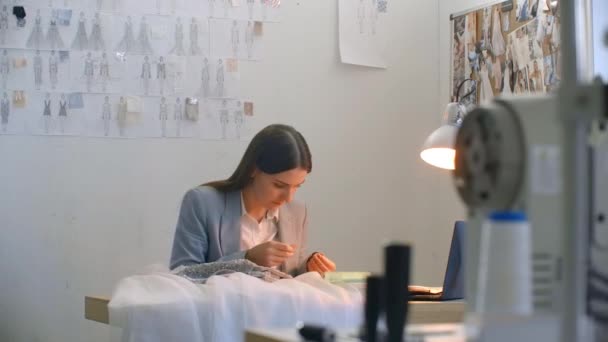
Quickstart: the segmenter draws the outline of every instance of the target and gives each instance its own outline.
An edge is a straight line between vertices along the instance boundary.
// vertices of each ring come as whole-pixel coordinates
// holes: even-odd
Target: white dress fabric
[[[202,286],[167,271],[161,271],[127,277],[119,282],[108,305],[110,325],[122,327],[122,341],[127,342],[229,342],[244,341],[244,331],[248,328],[292,328],[300,321],[312,324],[328,325],[340,329],[358,328],[362,321],[362,296],[360,290],[352,285],[334,285],[326,281],[316,272],[305,273],[293,279],[283,279],[270,283],[242,273],[235,273],[224,276],[213,276]]]

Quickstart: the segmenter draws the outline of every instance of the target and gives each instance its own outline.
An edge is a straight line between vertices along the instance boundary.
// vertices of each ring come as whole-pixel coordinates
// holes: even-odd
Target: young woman
[[[316,271],[322,274],[335,270],[335,264],[321,253],[306,254],[307,230],[307,210],[304,205],[292,200],[296,191],[304,182],[312,167],[311,155],[304,137],[291,126],[275,124],[268,126],[257,133],[248,146],[236,170],[228,179],[207,183],[188,191],[183,198],[175,234],[170,264],[171,269],[184,265],[240,259],[247,259],[261,266],[276,267],[285,272],[295,275],[309,271]]]

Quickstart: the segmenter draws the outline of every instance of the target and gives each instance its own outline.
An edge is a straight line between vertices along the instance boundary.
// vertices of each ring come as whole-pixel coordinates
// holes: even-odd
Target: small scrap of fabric
[[[173,274],[186,278],[195,283],[204,284],[211,276],[231,274],[237,272],[243,273],[263,280],[267,282],[273,282],[277,280],[293,278],[290,275],[269,267],[260,266],[246,259],[237,259],[239,260],[223,261],[185,266],[181,266],[172,271]]]

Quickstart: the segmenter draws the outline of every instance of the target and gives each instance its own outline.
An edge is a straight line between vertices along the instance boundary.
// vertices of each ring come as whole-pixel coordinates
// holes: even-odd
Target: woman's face
[[[297,168],[275,174],[271,174],[265,173],[256,168],[252,176],[253,180],[249,186],[257,202],[262,206],[269,210],[275,209],[286,203],[291,202],[298,188],[304,183],[308,173],[305,169]]]

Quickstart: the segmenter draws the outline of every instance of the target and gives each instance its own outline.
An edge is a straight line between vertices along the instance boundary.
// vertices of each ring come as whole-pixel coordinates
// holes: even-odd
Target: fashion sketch
[[[234,58],[238,58],[240,39],[239,35],[240,35],[238,24],[239,23],[235,20],[234,20],[232,25],[231,32],[231,40],[233,52],[233,56]]]
[[[365,7],[364,0],[359,0],[359,2],[357,10],[357,16],[359,27],[359,33],[362,34],[364,33],[365,17]]]
[[[127,102],[125,98],[121,96],[119,100],[118,106],[117,117],[116,117],[119,130],[119,135],[121,136],[125,136],[126,123],[127,119],[127,113],[128,107]]]
[[[161,56],[160,55],[156,68],[156,78],[159,83],[160,94],[163,95],[164,93],[164,87],[166,80],[167,75],[166,72],[166,64],[163,57]]]
[[[9,26],[9,15],[8,10],[6,5],[4,5],[1,12],[0,13],[0,43],[5,44]]]
[[[195,17],[191,17],[190,29],[190,33],[189,37],[190,43],[190,55],[197,55],[201,54],[201,50],[199,46],[199,28],[198,23]]]
[[[161,136],[164,137],[166,136],[166,125],[168,117],[166,98],[162,97],[160,101],[159,114],[159,119],[161,126]]]
[[[218,97],[223,97],[224,95],[224,83],[225,79],[224,72],[224,67],[223,62],[220,58],[218,61],[216,76],[216,82],[217,80],[216,89],[216,93]]]
[[[93,21],[89,43],[89,48],[93,50],[100,51],[105,49],[105,43],[103,37],[101,23],[100,14],[96,13]]]
[[[75,50],[86,50],[89,46],[88,37],[86,29],[86,20],[84,12],[80,12],[77,31],[71,46]]]
[[[43,117],[44,125],[44,130],[47,135],[48,133],[49,135],[52,122],[51,105],[51,101],[49,92],[48,94],[47,92],[44,101]]]
[[[67,103],[66,99],[65,94],[62,94],[59,103],[58,119],[59,121],[60,131],[62,134],[65,133],[65,129],[67,122]]]
[[[1,129],[3,133],[7,132],[9,122],[10,110],[10,102],[8,98],[8,95],[5,91],[3,94],[2,100],[0,100],[0,113],[1,125]]]
[[[214,17],[215,6],[216,4],[216,0],[208,0],[208,4],[209,14],[210,17]]]
[[[485,59],[481,58],[479,74],[481,84],[480,93],[480,103],[486,103],[490,101],[493,97],[493,91],[491,83],[489,77],[487,65]]]
[[[255,0],[247,0],[248,9],[249,19],[252,20],[253,18],[253,14],[255,2]]]
[[[151,77],[151,65],[149,61],[149,57],[145,55],[142,65],[140,76],[143,86],[145,95],[148,95],[149,91],[149,88],[150,84],[149,84]]]
[[[84,66],[83,75],[86,81],[86,84],[87,92],[91,92],[92,85],[94,77],[94,62],[91,55],[91,52],[88,52],[85,59]]]
[[[231,1],[233,0],[221,0],[223,1],[224,9],[224,18],[229,18],[229,10],[231,6]]]
[[[181,101],[179,97],[177,97],[176,100],[174,107],[174,118],[176,125],[176,136],[179,137],[181,136],[181,126],[183,118],[183,113]]]
[[[374,35],[376,34],[376,30],[378,18],[378,0],[371,0],[370,18],[371,30],[372,34]]]
[[[44,41],[44,37],[42,27],[42,19],[40,14],[40,10],[36,10],[36,16],[34,20],[34,25],[26,44],[26,47],[36,49],[41,48]]]
[[[125,22],[124,27],[124,31],[123,36],[121,40],[116,48],[116,51],[123,52],[132,52],[135,47],[135,42],[132,23],[132,20],[130,16],[128,16]]]
[[[260,0],[261,9],[262,15],[262,21],[265,21],[267,17],[267,14],[268,0]]]
[[[249,21],[246,29],[245,36],[245,40],[247,51],[248,59],[251,59],[253,55],[254,34],[254,25],[252,21]]]
[[[8,52],[5,48],[5,50],[3,50],[2,55],[0,58],[0,76],[2,79],[2,89],[6,89],[7,84],[7,80],[9,76],[10,72],[10,60],[8,56]]]
[[[59,32],[56,20],[55,19],[51,19],[48,30],[47,31],[46,39],[48,46],[52,49],[60,49],[64,48],[64,43]]]
[[[184,46],[183,42],[184,38],[183,25],[181,21],[181,18],[178,17],[176,20],[174,38],[174,45],[172,49],[170,50],[169,54],[174,54],[180,56],[184,55]]]
[[[42,83],[42,74],[43,70],[42,61],[42,57],[40,56],[40,52],[41,51],[37,50],[33,60],[34,80],[35,86],[37,90],[40,90]]]
[[[496,6],[493,11],[492,20],[492,51],[495,56],[499,56],[505,53],[506,48],[504,39],[501,32],[500,15],[498,6]]]
[[[240,139],[242,126],[244,122],[244,118],[243,107],[241,101],[237,101],[236,104],[236,108],[234,112],[234,119],[236,135],[237,139]]]
[[[107,87],[107,83],[109,82],[110,78],[110,68],[106,52],[104,52],[103,51],[101,60],[99,64],[99,75],[102,85],[102,91],[105,92]]]
[[[209,97],[210,77],[209,63],[207,58],[205,57],[203,61],[203,64],[201,74],[201,88],[203,97]]]
[[[109,97],[105,95],[104,100],[102,107],[102,116],[101,118],[103,122],[104,135],[107,136],[109,135],[110,127],[110,123],[112,115],[111,110],[111,105],[109,101]]]
[[[150,42],[149,33],[149,26],[146,17],[142,17],[140,21],[140,26],[137,41],[137,52],[144,54],[153,54],[153,50]]]
[[[48,65],[49,75],[49,79],[51,84],[51,88],[54,89],[56,88],[58,80],[58,61],[55,50],[52,50],[49,57]]]
[[[222,139],[226,139],[227,137],[227,127],[229,123],[229,110],[227,107],[227,102],[228,101],[224,100],[222,102],[222,106],[219,111],[219,118],[221,126],[222,132]]]

